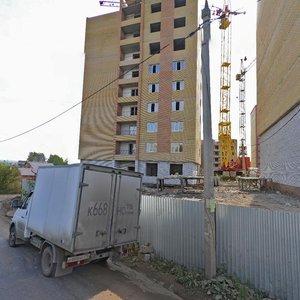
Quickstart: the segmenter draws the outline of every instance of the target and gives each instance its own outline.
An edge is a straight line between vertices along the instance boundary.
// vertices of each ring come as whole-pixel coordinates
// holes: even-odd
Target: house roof
[[[42,166],[53,166],[53,164],[52,163],[40,162],[28,162],[28,164],[31,168],[32,171],[36,176],[38,168]]]
[[[53,164],[52,163],[40,162],[27,162],[25,167],[18,168],[21,176],[36,176],[37,172],[39,167],[44,166],[53,166]]]
[[[33,173],[31,168],[18,168],[19,171],[21,176],[35,176],[35,174]]]

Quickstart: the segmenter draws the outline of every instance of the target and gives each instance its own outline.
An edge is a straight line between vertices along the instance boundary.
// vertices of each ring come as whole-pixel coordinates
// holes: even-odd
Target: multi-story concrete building
[[[213,140],[213,170],[215,171],[219,171],[221,168],[220,156],[219,147],[219,141],[217,140]],[[236,162],[238,158],[237,145],[237,140],[235,139],[231,139],[231,151],[230,155],[232,159],[233,162]],[[202,159],[203,161],[203,156]]]
[[[300,195],[300,83],[300,60],[299,56],[300,50],[300,1],[288,0],[283,1],[279,0],[274,0],[270,1],[258,1],[257,30],[257,98],[256,119],[257,133],[258,139],[259,165],[262,175],[267,177],[272,178],[275,188]]]
[[[85,63],[79,153],[79,159],[86,161],[93,161],[103,165],[131,169],[145,174],[145,182],[153,182],[153,177],[174,174],[195,175],[199,170],[201,154],[200,117],[201,77],[201,31],[189,38],[185,38],[199,26],[201,14],[199,1],[173,0],[150,0],[144,1],[128,0],[123,1],[119,11],[87,19],[85,49]]]

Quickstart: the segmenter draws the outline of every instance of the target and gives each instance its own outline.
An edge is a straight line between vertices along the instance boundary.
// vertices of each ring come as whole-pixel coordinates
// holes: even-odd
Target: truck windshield
[[[26,209],[27,207],[32,194],[31,192],[24,200],[21,206],[21,209]]]

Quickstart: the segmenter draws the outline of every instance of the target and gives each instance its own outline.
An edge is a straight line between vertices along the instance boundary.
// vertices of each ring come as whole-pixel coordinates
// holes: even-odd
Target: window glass
[[[138,89],[131,89],[131,96],[138,96]]]
[[[186,6],[186,0],[174,0],[174,4],[175,8],[182,7],[182,6]]]
[[[173,87],[173,91],[182,90],[184,89],[184,81],[175,81],[172,83]]]
[[[183,152],[183,143],[171,143],[171,153],[179,153]]]
[[[156,102],[154,103],[148,103],[148,107],[147,111],[150,112],[157,112],[158,110],[158,103]]]
[[[173,61],[172,67],[174,72],[175,71],[184,70],[185,66],[185,61],[183,60],[179,61]]]
[[[154,13],[162,11],[161,10],[161,3],[154,3],[156,4],[152,4],[151,7],[151,13]]]
[[[185,27],[186,23],[186,18],[184,17],[180,17],[182,18],[178,18],[174,19],[174,28],[176,28]]]
[[[172,101],[172,111],[183,111],[184,109],[184,101],[182,100],[178,100],[180,101]]]
[[[174,132],[182,132],[184,128],[184,123],[182,121],[179,121],[175,122],[171,122],[171,131]]]
[[[185,48],[185,38],[178,38],[180,39],[175,39],[173,42],[173,50],[175,51],[184,50]]]
[[[153,152],[157,152],[157,143],[146,143],[146,152],[149,153]]]
[[[157,83],[153,84],[149,84],[148,86],[148,89],[150,93],[159,92],[159,84]]]
[[[159,73],[160,69],[160,64],[150,64],[148,67],[149,74],[152,74]]]
[[[155,32],[159,32],[161,29],[161,23],[159,22],[154,23],[150,24],[150,31],[151,33]]]
[[[147,132],[157,132],[157,122],[147,122]]]
[[[156,54],[160,53],[160,43],[158,42],[154,42],[156,43],[150,43],[149,46],[150,54]]]

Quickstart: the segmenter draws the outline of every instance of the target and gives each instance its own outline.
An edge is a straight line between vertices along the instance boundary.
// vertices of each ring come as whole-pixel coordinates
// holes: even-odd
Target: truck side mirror
[[[22,206],[22,202],[20,198],[16,198],[12,200],[11,205],[12,208],[17,209],[15,208],[20,208]]]

